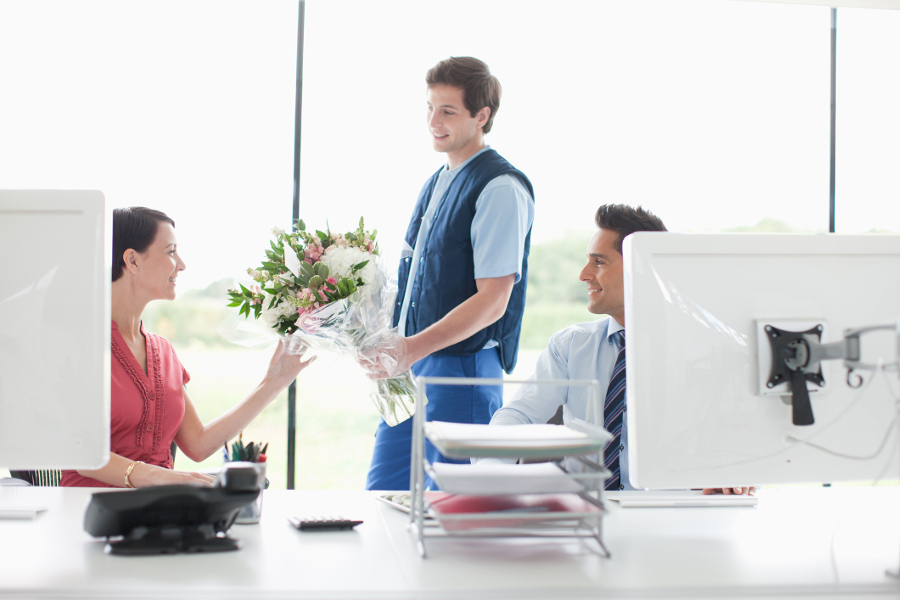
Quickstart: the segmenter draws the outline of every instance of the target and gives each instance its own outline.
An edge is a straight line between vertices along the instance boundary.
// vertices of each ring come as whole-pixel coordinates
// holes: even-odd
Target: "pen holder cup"
[[[236,524],[255,524],[260,522],[264,491],[268,486],[268,480],[266,476],[266,462],[261,463],[252,463],[253,466],[257,473],[258,481],[260,492],[256,499],[253,502],[242,508],[235,521]]]

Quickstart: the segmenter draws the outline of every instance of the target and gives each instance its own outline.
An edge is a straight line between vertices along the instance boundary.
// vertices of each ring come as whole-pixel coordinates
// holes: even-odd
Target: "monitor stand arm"
[[[900,372],[900,318],[896,323],[844,330],[844,339],[834,343],[820,344],[822,325],[805,332],[787,332],[770,325],[765,325],[765,330],[771,344],[773,357],[768,387],[782,383],[785,377],[789,378],[792,393],[793,421],[795,425],[806,425],[814,423],[806,381],[816,379],[807,377],[811,373],[821,373],[820,364],[822,360],[843,359],[847,372],[847,385],[856,389],[862,385],[862,378],[857,374],[855,380],[850,380],[855,370],[876,370],[880,365],[861,362],[861,336],[871,332],[881,330],[891,330],[896,332],[896,361],[885,366]],[[900,566],[886,570],[886,576],[900,580]]]
[[[873,331],[892,330],[898,332],[898,356],[900,356],[900,320],[896,324],[872,326],[845,330],[843,340],[825,344],[821,343],[823,326],[819,324],[806,331],[800,332],[782,330],[772,325],[765,325],[765,331],[772,349],[772,363],[767,384],[769,388],[788,381],[791,389],[792,421],[794,425],[802,426],[815,424],[807,384],[811,381],[821,387],[825,384],[820,363],[825,360],[842,359],[847,370],[847,384],[854,389],[862,384],[862,379],[857,375],[855,380],[851,380],[854,370],[875,370],[877,365],[860,362],[861,336]]]

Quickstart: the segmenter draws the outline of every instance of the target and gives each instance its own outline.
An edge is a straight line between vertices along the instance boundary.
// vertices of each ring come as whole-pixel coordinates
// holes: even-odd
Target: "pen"
[[[255,462],[266,462],[266,451],[268,447],[268,442],[264,445],[260,443],[250,442],[244,445],[240,436],[239,439],[231,444],[230,459],[229,454],[228,442],[224,443],[223,453],[225,462],[238,461]]]

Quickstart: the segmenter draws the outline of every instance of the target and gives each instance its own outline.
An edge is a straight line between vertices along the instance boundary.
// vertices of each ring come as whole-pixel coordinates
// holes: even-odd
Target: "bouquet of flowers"
[[[366,341],[390,330],[396,287],[386,274],[375,239],[377,230],[367,231],[362,217],[355,231],[336,235],[329,230],[307,232],[304,221],[298,220],[295,232],[286,232],[278,228],[272,229],[274,237],[259,268],[246,270],[255,283],[229,290],[230,306],[240,308],[239,316],[261,320],[271,331],[289,339],[298,339],[315,350],[338,350],[355,356]],[[410,373],[406,372],[396,377],[375,381],[370,396],[385,421],[392,426],[409,418],[415,411],[416,387]]]

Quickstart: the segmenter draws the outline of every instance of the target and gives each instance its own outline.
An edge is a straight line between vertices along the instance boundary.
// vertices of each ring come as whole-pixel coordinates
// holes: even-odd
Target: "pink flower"
[[[337,283],[334,277],[328,277],[326,280],[327,282],[333,284],[331,285],[336,285]]]
[[[320,243],[316,241],[311,243],[304,251],[304,260],[312,265],[316,262],[320,260],[323,253],[324,249]]]
[[[367,244],[367,249],[370,253],[373,252],[375,243],[371,241]]]

